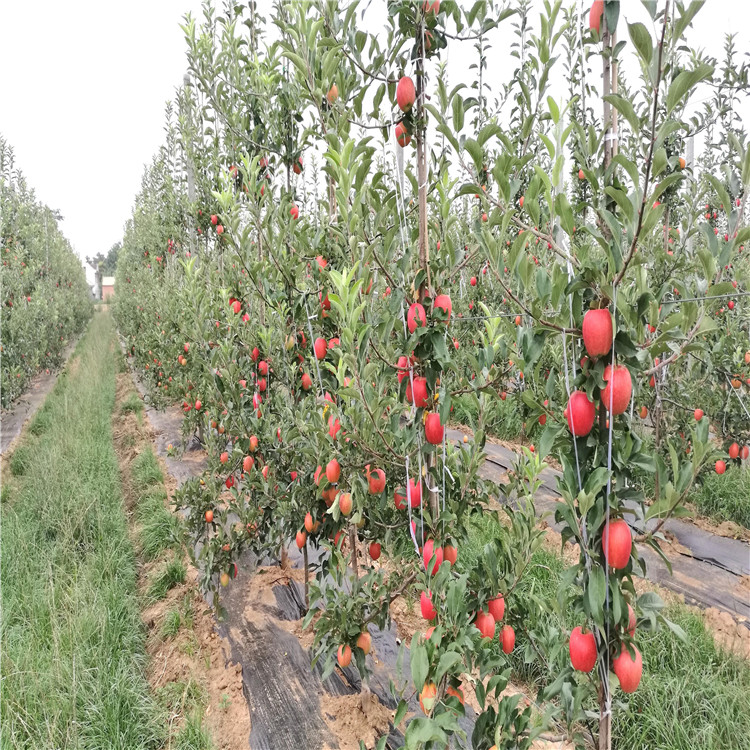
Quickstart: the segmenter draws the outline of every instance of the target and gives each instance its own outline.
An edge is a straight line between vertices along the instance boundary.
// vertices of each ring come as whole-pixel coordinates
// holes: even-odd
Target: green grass
[[[131,469],[132,478],[136,487],[144,489],[152,485],[163,483],[163,475],[156,456],[149,445],[133,462]]]
[[[49,418],[46,429],[14,455],[16,482],[12,500],[2,506],[2,699],[1,747],[17,750],[118,748],[133,750],[160,747],[165,736],[163,715],[150,694],[145,675],[144,633],[136,592],[136,561],[123,509],[118,464],[113,448],[110,419],[115,397],[114,359],[110,349],[113,333],[110,315],[96,315],[77,349],[81,366],[58,381],[44,408]]]
[[[750,469],[746,467],[742,468],[731,465],[723,475],[719,475],[712,471],[708,472],[703,478],[702,484],[691,492],[688,499],[698,510],[702,514],[717,520],[727,520],[732,521],[746,528],[750,528]]]
[[[35,415],[28,428],[29,432],[33,435],[38,436],[42,434],[48,430],[52,423],[52,417],[49,409],[43,407]]]
[[[165,550],[179,548],[182,535],[182,527],[179,517],[169,511],[165,503],[167,495],[163,488],[153,488],[140,498],[136,506],[135,513],[140,526],[139,540],[141,553],[146,560],[154,560]]]
[[[517,440],[521,433],[523,420],[522,413],[515,398],[509,398],[504,401],[499,399],[495,399],[487,402],[487,410],[485,414],[485,425],[487,433],[496,438],[504,440]],[[474,429],[478,418],[476,406],[470,397],[462,395],[455,398],[452,402],[454,411],[451,417],[452,421],[466,425]]]
[[[200,713],[196,711],[186,719],[185,723],[176,736],[172,746],[176,750],[210,750],[214,747],[209,732],[202,724],[202,718]]]
[[[144,409],[144,403],[136,393],[131,393],[129,397],[120,405],[120,409],[121,413],[133,413],[140,414]]]
[[[186,580],[187,572],[186,566],[181,559],[175,557],[168,561],[159,572],[155,575],[148,588],[147,598],[151,602],[157,601],[165,598],[169,590],[182,583]]]
[[[23,445],[19,445],[15,450],[10,459],[9,464],[10,471],[13,476],[24,476],[28,471],[31,466],[31,462],[33,459],[33,451],[30,445],[27,444]]]
[[[637,642],[644,659],[643,679],[637,691],[630,696],[625,709],[616,709],[613,724],[613,748],[657,748],[665,750],[737,750],[744,747],[750,732],[750,663],[719,648],[705,627],[701,616],[681,605],[675,604],[665,608],[666,617],[681,626],[687,635],[687,644],[666,628],[653,633],[641,629],[637,634]],[[561,557],[541,547],[536,553],[515,594],[523,599],[533,594],[542,601],[554,601],[563,567]],[[470,566],[482,547],[497,534],[497,521],[488,513],[472,525],[469,544],[462,546],[458,561]],[[568,656],[565,648],[548,673],[535,663],[523,664],[523,647],[514,651],[513,667],[518,677],[535,684],[550,682],[559,672]],[[581,622],[571,619],[568,613],[559,614],[550,612],[543,615],[546,626],[568,631]],[[518,645],[524,645],[524,634],[518,634]],[[539,623],[527,622],[527,628],[532,629]],[[617,699],[628,697],[617,691]]]

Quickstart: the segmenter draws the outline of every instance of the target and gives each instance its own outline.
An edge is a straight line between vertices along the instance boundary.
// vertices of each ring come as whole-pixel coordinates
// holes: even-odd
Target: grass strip
[[[2,547],[2,731],[2,747],[39,750],[43,748],[119,748],[131,750],[160,747],[164,736],[162,717],[145,680],[144,630],[140,617],[136,586],[136,559],[123,507],[118,465],[113,446],[110,420],[115,398],[114,332],[109,314],[96,314],[69,364],[22,443],[22,460],[11,461],[12,482],[3,494],[1,541]]]

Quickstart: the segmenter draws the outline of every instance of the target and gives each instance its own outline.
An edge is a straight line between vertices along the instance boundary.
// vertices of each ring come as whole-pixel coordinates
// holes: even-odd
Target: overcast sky
[[[15,149],[17,163],[43,202],[61,211],[65,219],[62,229],[82,258],[104,252],[121,237],[124,223],[129,216],[145,165],[163,142],[164,107],[182,80],[186,65],[184,36],[179,26],[186,11],[200,14],[201,0],[129,0],[125,4],[88,0],[3,0],[0,4],[0,131]],[[750,3],[743,0],[708,0],[688,38],[691,45],[701,47],[721,60],[724,32],[738,31],[737,46],[742,53],[750,52]],[[466,70],[474,51],[470,43],[449,51],[450,63]],[[623,14],[627,20],[649,20],[639,0],[622,0]],[[492,42],[499,55],[510,45],[511,25],[504,23],[505,34]],[[272,5],[270,0],[258,0],[261,8]]]

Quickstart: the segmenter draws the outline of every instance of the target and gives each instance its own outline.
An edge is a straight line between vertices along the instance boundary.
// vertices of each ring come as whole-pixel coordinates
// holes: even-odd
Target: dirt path
[[[34,415],[54,386],[59,376],[65,368],[79,341],[80,335],[64,350],[62,363],[58,369],[47,372],[41,371],[30,380],[28,390],[20,396],[10,409],[0,411],[0,455],[4,455],[11,450],[26,424]]]
[[[243,690],[242,665],[230,658],[230,644],[216,632],[214,615],[199,593],[197,571],[186,561],[187,574],[184,582],[171,587],[164,598],[149,601],[148,587],[175,555],[171,549],[166,549],[155,559],[141,559],[138,571],[138,582],[141,595],[148,604],[141,614],[147,633],[146,649],[150,659],[146,676],[155,695],[165,696],[170,711],[169,744],[179,744],[179,732],[198,715],[202,726],[207,729],[217,750],[246,750],[251,729],[251,722]],[[168,476],[163,461],[159,463],[166,485],[157,482],[145,489],[139,486],[134,467],[144,454],[152,451],[154,432],[141,412],[130,407],[137,393],[130,373],[117,374],[115,408],[113,412],[113,437],[121,475],[124,499],[130,514],[134,545],[138,547],[143,524],[143,510],[139,508],[145,496],[160,492],[166,513],[171,513],[167,489],[174,490],[175,484]]]

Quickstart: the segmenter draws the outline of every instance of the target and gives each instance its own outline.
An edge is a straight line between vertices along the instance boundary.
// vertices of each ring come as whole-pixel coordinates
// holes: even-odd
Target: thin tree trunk
[[[350,522],[349,527],[349,540],[351,551],[351,563],[354,575],[355,586],[358,586],[359,575],[358,574],[357,547],[357,539],[356,528],[354,524]]]
[[[309,575],[308,552],[307,541],[303,547],[304,567],[304,592],[305,610],[308,611],[309,609]]]
[[[417,165],[418,179],[418,199],[419,235],[418,240],[419,262],[424,272],[424,279],[419,288],[419,298],[422,305],[427,296],[432,293],[429,263],[429,251],[427,213],[427,151],[425,142],[426,128],[418,127],[416,134]],[[419,32],[420,53],[417,62],[417,81],[416,85],[417,121],[423,123],[425,114],[424,103],[424,50],[422,46],[422,42],[424,31],[422,23]],[[428,484],[428,490],[430,513],[434,524],[439,514],[439,499],[437,489],[430,489]],[[435,465],[435,453],[429,453],[425,461],[428,473]]]

